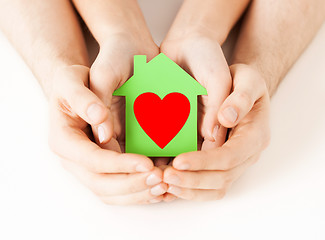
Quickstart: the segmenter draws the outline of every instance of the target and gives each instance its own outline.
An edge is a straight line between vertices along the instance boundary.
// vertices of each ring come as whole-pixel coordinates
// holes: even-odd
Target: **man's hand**
[[[218,118],[221,124],[228,127],[234,127],[230,132],[229,138],[226,143],[219,147],[209,146],[197,152],[184,153],[176,157],[173,162],[172,167],[167,167],[164,172],[164,182],[169,184],[168,193],[187,200],[213,200],[222,198],[233,182],[237,180],[247,169],[250,166],[257,161],[263,149],[268,145],[270,137],[269,122],[269,97],[265,82],[258,72],[246,65],[238,64],[230,67],[234,82],[233,91],[220,107]],[[234,122],[228,120],[224,114],[227,108],[231,108],[238,116]]]
[[[97,144],[91,141],[92,134],[88,124],[99,125],[105,122],[109,113],[103,102],[92,92],[88,88],[89,68],[84,66],[76,65],[75,66],[65,67],[57,71],[54,81],[53,92],[50,99],[50,131],[49,140],[52,150],[61,157],[63,166],[100,197],[105,203],[112,204],[142,204],[158,202],[162,200],[162,195],[167,191],[167,185],[162,182],[162,170],[153,166],[153,162],[148,158],[144,156],[133,154],[122,154],[115,138],[105,145],[105,149],[100,148]]]

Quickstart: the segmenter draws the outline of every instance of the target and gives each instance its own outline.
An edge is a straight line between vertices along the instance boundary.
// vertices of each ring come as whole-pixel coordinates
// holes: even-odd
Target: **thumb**
[[[94,64],[90,71],[90,88],[93,93],[103,102],[107,111],[107,117],[103,123],[97,128],[93,126],[93,130],[94,136],[97,142],[104,144],[108,143],[110,139],[114,136],[114,122],[113,115],[111,111],[112,102],[113,98],[113,93],[118,86],[120,79],[116,76],[114,72],[111,71],[107,68]]]
[[[229,72],[219,72],[219,74],[215,76],[211,75],[207,80],[209,80],[205,82],[205,86],[207,90],[208,96],[202,96],[203,105],[204,107],[204,111],[201,128],[201,133],[205,140],[206,141],[212,142],[214,146],[219,146],[223,144],[227,131],[227,129],[220,124],[218,118],[218,112],[220,107],[225,99],[229,93],[231,85],[230,75]]]
[[[223,102],[229,94],[232,84],[229,68],[223,53],[219,45],[214,42],[213,43],[205,41],[206,40],[193,43],[195,47],[191,46],[190,51],[187,51],[185,55],[179,59],[179,64],[188,72],[201,84],[206,88],[208,95],[199,97],[202,101],[200,106],[202,111],[199,115],[202,119],[199,119],[199,130],[204,140],[205,143],[210,143],[216,146],[223,145],[227,130],[221,126],[218,119],[218,111]]]
[[[202,96],[203,105],[205,110],[202,117],[201,133],[204,138],[204,143],[203,141],[202,149],[210,148],[207,146],[216,147],[220,146],[224,143],[227,131],[227,129],[220,124],[218,118],[218,111],[223,101],[226,97],[229,92],[229,86],[223,86],[225,82],[219,82],[215,80],[208,82],[206,88],[209,96]]]
[[[63,97],[74,112],[85,121],[90,124],[95,125],[101,124],[107,117],[107,111],[105,106],[99,98],[85,86],[88,81],[89,68],[84,66],[75,65],[69,67],[68,71],[64,70],[65,71],[60,72],[56,79],[61,83],[57,84],[60,88],[59,92],[61,93]]]
[[[62,82],[60,91],[63,97],[71,108],[73,112],[89,124],[98,128],[102,129],[106,134],[107,138],[111,138],[112,132],[106,122],[109,118],[109,111],[101,100],[86,86],[89,80],[89,68],[84,66],[78,66],[76,65],[68,68],[70,69],[62,74],[57,78]]]
[[[233,77],[233,92],[229,95],[220,108],[218,115],[218,118],[221,124],[226,127],[231,128],[237,125],[247,114],[252,108],[254,104],[258,99],[262,97],[265,92],[266,88],[265,83],[258,73],[245,65],[241,64],[237,64],[230,67],[231,73]]]

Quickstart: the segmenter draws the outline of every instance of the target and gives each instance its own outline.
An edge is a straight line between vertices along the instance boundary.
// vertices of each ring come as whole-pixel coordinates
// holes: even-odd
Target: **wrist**
[[[215,29],[211,29],[204,25],[197,22],[197,23],[193,25],[193,24],[186,23],[174,25],[170,30],[167,35],[164,41],[175,40],[179,41],[179,40],[191,38],[206,38],[211,40],[217,43],[221,46],[224,42],[228,36],[228,32],[226,31],[219,31]]]
[[[141,10],[136,0],[127,0],[119,1],[121,0],[98,1],[82,1],[74,0],[76,6],[78,10],[81,15],[95,38],[100,45],[105,43],[106,39],[112,36],[121,35],[127,35],[132,38],[138,38],[151,36],[150,32],[148,28]]]
[[[185,0],[177,15],[169,33],[169,37],[178,38],[195,34],[206,36],[222,45],[226,39],[233,26],[237,21],[244,11],[249,1],[247,0],[238,1],[228,0],[227,1],[221,0],[206,0],[205,4],[203,4],[199,1],[195,0]]]

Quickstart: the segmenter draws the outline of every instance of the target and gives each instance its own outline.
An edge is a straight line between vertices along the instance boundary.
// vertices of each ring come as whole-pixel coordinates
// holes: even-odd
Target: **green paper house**
[[[132,77],[118,89],[114,93],[115,96],[125,96],[126,107],[125,112],[125,151],[129,153],[136,153],[152,157],[161,156],[169,157],[178,155],[178,154],[197,150],[197,95],[207,95],[206,89],[202,86],[179,66],[165,55],[161,53],[149,62],[146,61],[146,56],[142,55],[138,55],[134,56],[134,73]]]

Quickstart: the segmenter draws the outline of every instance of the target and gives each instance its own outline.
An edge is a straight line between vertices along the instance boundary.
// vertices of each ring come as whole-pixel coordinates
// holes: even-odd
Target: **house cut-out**
[[[145,55],[138,55],[134,56],[134,73],[132,77],[118,89],[114,93],[115,96],[125,96],[126,109],[125,110],[125,151],[129,153],[135,153],[153,157],[161,156],[172,157],[184,152],[197,151],[197,95],[207,95],[207,90],[179,66],[165,55],[162,53],[147,63]]]

